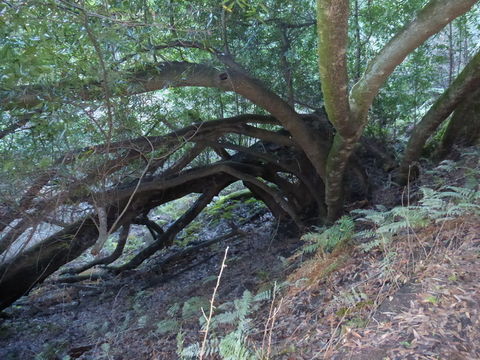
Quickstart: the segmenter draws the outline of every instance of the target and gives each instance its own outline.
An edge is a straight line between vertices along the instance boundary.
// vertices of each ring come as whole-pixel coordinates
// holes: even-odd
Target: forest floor
[[[392,235],[392,241],[365,251],[366,240],[357,238],[329,252],[320,251],[313,255],[300,255],[304,242],[280,229],[268,214],[264,213],[252,222],[241,227],[242,235],[205,248],[162,270],[158,265],[169,253],[160,254],[136,270],[102,280],[64,284],[52,281],[45,282],[5,311],[0,323],[0,360],[47,359],[125,359],[178,359],[179,348],[193,349],[203,338],[199,321],[203,309],[207,312],[227,245],[227,259],[215,300],[217,313],[235,314],[244,303],[249,310],[238,319],[225,319],[209,332],[211,352],[228,334],[250,353],[262,353],[265,358],[293,360],[300,359],[480,359],[480,217],[471,213],[458,214],[442,221],[431,221],[420,227],[407,226]],[[478,155],[447,164],[453,169],[426,173],[409,189],[411,202],[420,199],[420,185],[435,189],[448,185],[462,187],[468,182],[478,190],[480,166]],[[402,198],[402,189],[391,187],[378,191],[376,202],[384,202],[389,209]],[[249,294],[271,293],[273,283],[279,289],[273,296],[246,301]],[[239,336],[239,321],[249,327]],[[209,352],[203,359],[219,359]]]

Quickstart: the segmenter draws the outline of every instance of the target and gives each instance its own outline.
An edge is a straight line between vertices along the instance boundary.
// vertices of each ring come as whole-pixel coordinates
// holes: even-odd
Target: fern
[[[330,252],[338,245],[352,238],[354,231],[354,222],[350,217],[345,216],[340,219],[332,226],[326,229],[324,228],[320,228],[315,232],[308,233],[302,236],[302,240],[308,242],[302,249],[303,254],[313,253],[321,249],[323,252]]]
[[[250,291],[246,290],[243,294],[242,298],[234,300],[233,304],[234,310],[216,315],[212,320],[213,324],[210,326],[214,327],[218,324],[233,324],[238,323],[237,327],[245,327],[246,320],[249,313],[251,309],[254,297]],[[203,322],[205,318],[201,317],[199,321]]]
[[[217,328],[221,324],[234,326],[234,329],[221,338],[213,335],[209,333],[210,338],[207,342],[204,355],[205,358],[211,358],[217,356],[224,360],[249,360],[262,359],[262,355],[250,349],[248,345],[248,335],[251,330],[251,319],[249,316],[252,312],[258,309],[260,302],[270,300],[274,297],[274,293],[279,291],[288,284],[284,283],[273,286],[273,288],[266,290],[254,295],[250,291],[245,290],[241,298],[221,305],[215,309],[223,311],[212,318],[210,325],[210,330]],[[200,353],[200,343],[195,343],[191,344],[186,347],[183,346],[182,334],[177,337],[177,353],[181,359],[195,359],[199,357]],[[203,316],[199,319],[202,327],[205,327],[205,320]],[[185,303],[191,303],[190,300]]]
[[[250,324],[251,320],[248,316],[252,310],[254,302],[256,301],[255,296],[247,290],[243,294],[242,298],[235,300],[228,305],[233,305],[233,310],[224,312],[215,316],[210,324],[210,329],[214,328],[220,324],[224,324],[235,325],[235,329],[222,338],[211,337],[206,344],[204,356],[208,358],[218,355],[225,360],[252,360],[257,359],[255,353],[248,349],[247,342],[247,336],[250,330]],[[198,358],[200,351],[200,343],[194,343],[184,348],[179,346],[179,354],[182,359],[193,359]],[[202,325],[205,325],[204,316],[200,318]],[[225,305],[218,308],[225,308]]]
[[[403,231],[428,225],[432,221],[445,221],[464,214],[480,212],[480,206],[478,203],[480,199],[480,191],[474,189],[451,186],[447,186],[439,191],[429,188],[421,188],[423,196],[418,205],[414,205],[405,207],[396,207],[388,211],[383,207],[377,207],[377,209],[362,209],[352,211],[352,214],[357,214],[356,222],[363,222],[369,224],[372,228],[356,233],[355,239],[368,239],[369,241],[360,245],[363,250],[367,252],[377,247],[385,248],[392,240],[393,235],[401,233]]]
[[[445,160],[441,162],[440,163],[436,168],[435,168],[426,173],[433,173],[444,172],[449,173],[457,169],[457,164],[455,161],[449,160]]]
[[[254,360],[258,357],[250,350],[246,346],[247,340],[245,334],[242,330],[238,329],[224,337],[220,342],[219,347],[219,353],[223,360]]]
[[[156,334],[161,335],[174,332],[175,331],[179,328],[179,322],[173,319],[166,319],[157,323],[157,328],[155,332]]]

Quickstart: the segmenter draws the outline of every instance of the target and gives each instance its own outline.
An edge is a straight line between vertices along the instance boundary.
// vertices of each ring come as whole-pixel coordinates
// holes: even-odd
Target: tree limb
[[[410,165],[420,157],[423,147],[428,139],[438,127],[455,109],[466,97],[469,94],[473,92],[480,87],[480,52],[478,52],[471,60],[443,94],[439,97],[422,119],[414,128],[408,143],[399,169],[397,181],[404,185],[407,180]]]

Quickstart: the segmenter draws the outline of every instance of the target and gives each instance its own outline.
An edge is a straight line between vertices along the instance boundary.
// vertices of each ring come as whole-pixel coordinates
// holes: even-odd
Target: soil
[[[278,226],[267,213],[254,222],[242,227],[243,236],[216,244],[184,259],[167,269],[160,269],[155,265],[171,254],[165,254],[152,259],[138,270],[126,272],[117,277],[98,281],[87,281],[71,284],[61,284],[50,281],[39,286],[26,297],[22,298],[4,313],[0,325],[0,359],[129,359],[175,359],[177,347],[175,333],[162,337],[155,332],[160,321],[170,318],[166,311],[176,304],[182,304],[193,297],[201,298],[206,308],[214,287],[225,250],[228,246],[227,267],[223,274],[217,298],[219,304],[241,297],[245,290],[255,291],[283,277],[282,259],[291,256],[299,245],[298,239],[278,235]],[[199,318],[202,312],[199,308],[197,312],[181,320],[185,330],[186,342],[200,340]],[[190,270],[184,271],[187,266]]]
[[[299,256],[298,251],[303,242],[280,227],[265,213],[254,221],[240,228],[244,236],[229,239],[198,251],[166,268],[158,266],[164,258],[179,250],[175,248],[152,258],[136,270],[125,272],[118,276],[67,284],[51,281],[41,284],[3,313],[0,322],[0,359],[10,360],[39,359],[111,359],[118,360],[141,359],[177,359],[178,334],[181,328],[184,346],[201,341],[203,335],[199,323],[203,308],[207,310],[227,246],[227,260],[215,300],[216,306],[237,300],[247,291],[258,293],[286,280],[289,285],[274,298],[265,301],[249,315],[251,322],[247,344],[252,349],[260,349],[272,359],[366,359],[370,360],[417,359],[480,359],[480,217],[473,215],[456,216],[451,219],[398,233],[388,249],[376,248],[368,252],[361,250],[361,241],[354,241],[330,253],[319,253],[310,258]],[[415,201],[419,196],[421,185],[436,188],[447,185],[463,186],[473,178],[463,170],[442,172],[438,170],[434,173],[425,171],[420,182],[414,183],[408,192],[389,184],[374,196],[377,202],[383,198],[390,205]],[[480,168],[478,157],[470,157],[458,168]],[[212,335],[222,337],[235,326],[225,326]],[[478,171],[474,178],[478,190]],[[207,359],[218,359],[213,355],[208,355]]]

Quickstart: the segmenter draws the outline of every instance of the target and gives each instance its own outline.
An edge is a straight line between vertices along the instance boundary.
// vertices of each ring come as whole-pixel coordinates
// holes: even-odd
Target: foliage
[[[480,192],[477,190],[453,186],[446,186],[437,191],[426,187],[420,189],[424,195],[417,205],[413,205],[398,207],[388,210],[382,206],[377,206],[377,209],[363,209],[355,210],[351,213],[360,215],[354,221],[370,224],[370,228],[356,233],[355,238],[364,240],[370,239],[361,245],[362,249],[367,252],[376,247],[380,246],[384,249],[392,240],[394,236],[404,231],[409,231],[412,229],[425,226],[434,220],[436,222],[449,220],[455,217],[469,213],[480,213]]]
[[[254,354],[248,350],[246,342],[246,336],[248,332],[250,319],[246,317],[250,311],[254,297],[249,291],[245,291],[241,299],[235,300],[233,304],[235,310],[220,314],[215,316],[212,323],[214,328],[220,324],[236,324],[236,329],[220,339],[215,337],[209,339],[205,351],[207,358],[215,354],[219,354],[222,359],[235,360],[233,359],[246,360],[255,359]],[[182,349],[179,355],[183,358],[189,359],[195,358],[199,355],[200,347],[199,343],[194,343]],[[204,320],[202,316],[201,321]]]
[[[351,239],[354,233],[354,222],[350,217],[344,216],[337,221],[331,226],[327,228],[318,228],[317,231],[308,233],[302,236],[303,241],[308,243],[302,247],[302,253],[307,254],[318,251],[319,249],[324,252],[331,252],[335,247],[348,241]]]
[[[155,332],[157,334],[161,336],[169,333],[173,333],[177,331],[179,329],[180,325],[177,320],[171,319],[165,319],[157,323],[157,328]]]
[[[221,359],[228,360],[253,360],[262,358],[261,352],[250,349],[248,338],[251,328],[251,317],[252,313],[258,310],[261,302],[270,301],[274,298],[274,292],[280,291],[286,285],[283,284],[261,292],[255,295],[246,289],[241,298],[220,305],[217,310],[221,312],[214,316],[210,325],[210,331],[213,331],[208,340],[204,355],[208,358],[218,355]],[[200,343],[193,343],[184,347],[184,341],[176,341],[179,347],[177,353],[182,359],[193,359],[198,357],[200,350]],[[218,332],[226,327],[234,328],[221,337]],[[205,326],[205,318],[202,316],[200,319],[201,326]]]
[[[199,313],[202,308],[207,308],[209,303],[207,299],[199,297],[193,297],[189,299],[183,304],[183,305],[181,314],[183,319],[187,319],[195,316]]]

